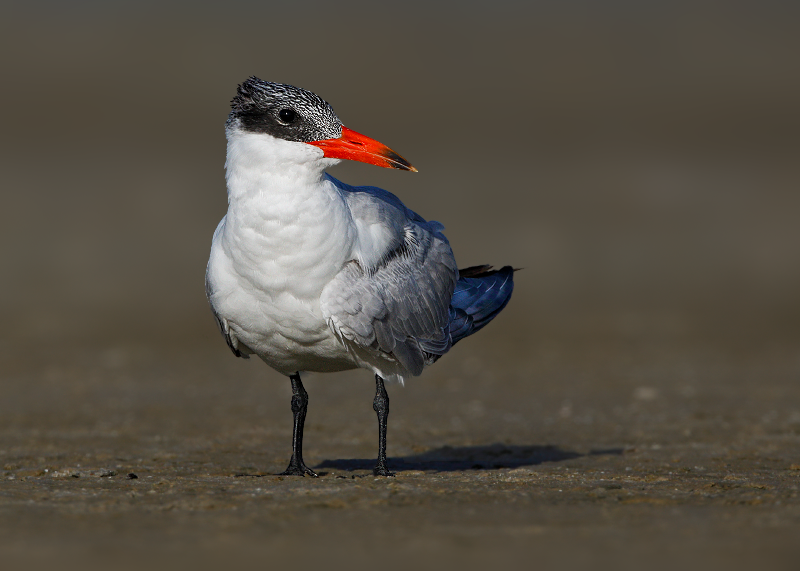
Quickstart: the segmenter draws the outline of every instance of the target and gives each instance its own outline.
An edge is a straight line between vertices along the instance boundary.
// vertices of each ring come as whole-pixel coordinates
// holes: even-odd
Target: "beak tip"
[[[381,166],[414,172],[418,172],[416,168],[409,163],[406,159],[399,155],[389,148],[385,148],[384,155],[387,164]]]

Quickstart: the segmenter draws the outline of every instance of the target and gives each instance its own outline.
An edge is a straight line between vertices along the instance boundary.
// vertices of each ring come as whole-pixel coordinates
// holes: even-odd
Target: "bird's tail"
[[[451,302],[450,331],[453,344],[476,332],[490,322],[507,305],[513,290],[513,277],[514,269],[510,266],[506,266],[498,270],[493,270],[491,265],[469,267],[459,271],[460,277],[457,283]]]

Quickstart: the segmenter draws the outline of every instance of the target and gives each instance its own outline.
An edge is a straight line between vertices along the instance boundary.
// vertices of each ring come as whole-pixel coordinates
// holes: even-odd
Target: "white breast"
[[[309,169],[307,155],[297,162],[297,153],[322,154],[319,149],[300,143],[272,142],[264,136],[240,134],[229,138],[227,169],[228,175],[229,209],[214,235],[208,273],[212,305],[219,316],[225,320],[238,341],[282,373],[289,374],[299,370],[330,371],[356,367],[345,348],[334,335],[322,316],[319,299],[323,289],[353,256],[356,229],[346,204],[336,187],[318,174],[322,168]]]

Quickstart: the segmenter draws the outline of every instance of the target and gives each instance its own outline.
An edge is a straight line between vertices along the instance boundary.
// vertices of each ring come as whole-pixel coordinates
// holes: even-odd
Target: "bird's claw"
[[[306,466],[302,461],[298,462],[295,460],[293,458],[289,465],[285,471],[278,475],[285,476],[303,476],[308,475],[315,478],[319,477],[318,474]]]
[[[372,473],[376,476],[394,477],[395,473],[388,470],[385,464],[377,464]]]

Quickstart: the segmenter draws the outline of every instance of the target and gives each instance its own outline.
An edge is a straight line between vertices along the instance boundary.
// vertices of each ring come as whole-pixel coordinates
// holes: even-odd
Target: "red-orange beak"
[[[409,162],[386,146],[381,143],[343,126],[341,138],[313,141],[306,143],[323,149],[325,157],[354,160],[387,168],[393,168],[415,172],[418,171]]]

